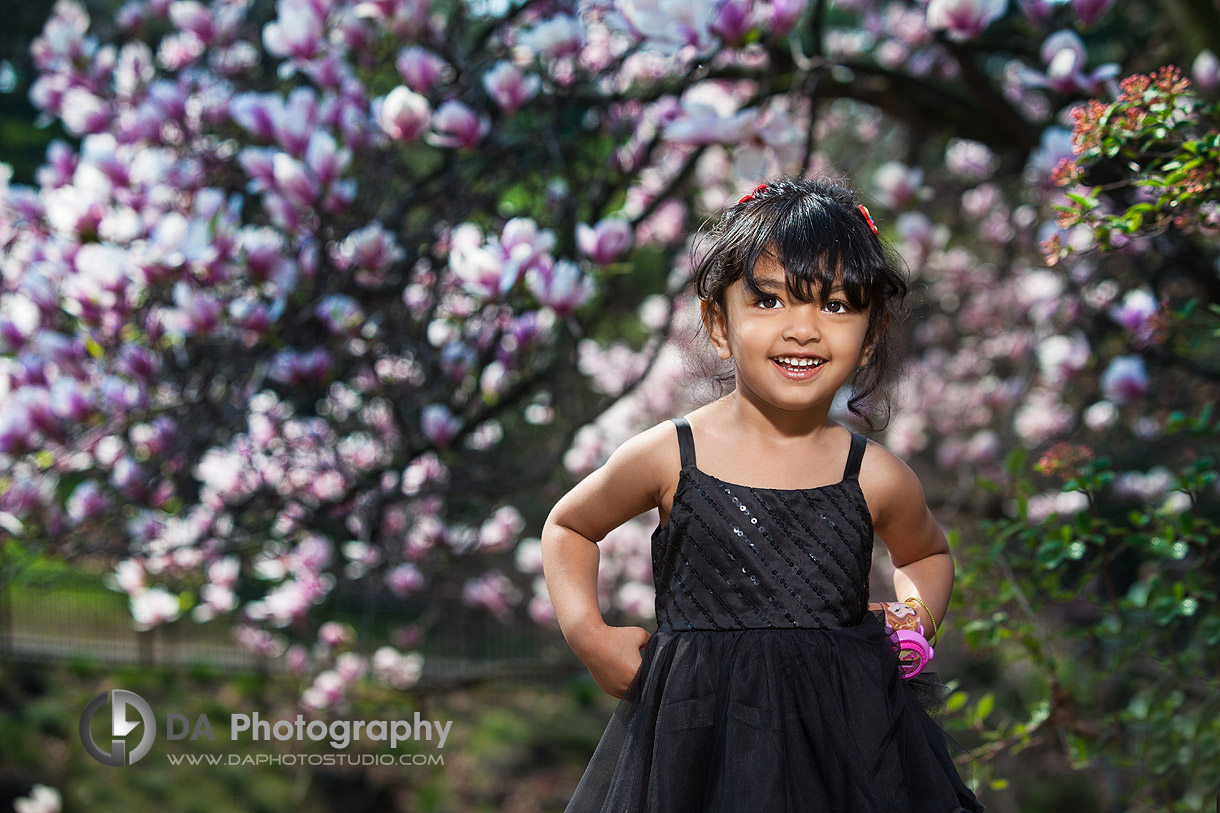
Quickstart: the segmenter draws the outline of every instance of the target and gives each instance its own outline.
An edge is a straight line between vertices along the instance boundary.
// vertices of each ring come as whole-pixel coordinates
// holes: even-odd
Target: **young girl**
[[[837,390],[852,381],[848,410],[868,419],[862,404],[884,400],[894,360],[890,320],[900,309],[907,286],[864,207],[841,185],[792,178],[760,186],[725,213],[693,277],[715,353],[733,365],[735,387],[727,396],[632,438],[555,505],[542,533],[544,573],[562,633],[603,690],[621,699],[567,811],[724,811],[816,811],[952,813],[985,809],[957,775],[944,734],[915,690],[921,678],[905,680],[890,633],[916,619],[933,634],[942,626],[955,572],[945,537],[930,513],[917,476],[891,452],[827,417]],[[596,598],[599,541],[615,527],[655,506],[661,514],[652,544],[658,630],[605,625]],[[893,586],[906,603],[868,604],[873,532],[882,537],[896,568]]]

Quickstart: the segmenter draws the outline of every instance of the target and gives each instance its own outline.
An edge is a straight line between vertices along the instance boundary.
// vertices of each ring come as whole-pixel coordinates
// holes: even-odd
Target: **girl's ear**
[[[732,352],[727,339],[727,326],[725,321],[723,309],[719,308],[715,303],[705,300],[701,300],[701,318],[719,357],[725,360],[731,358]]]

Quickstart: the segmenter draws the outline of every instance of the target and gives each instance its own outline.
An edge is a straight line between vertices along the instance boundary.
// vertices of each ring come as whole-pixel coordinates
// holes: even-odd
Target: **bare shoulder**
[[[680,470],[680,457],[676,429],[672,422],[666,421],[637,434],[620,445],[610,456],[605,463],[582,480],[557,502],[547,521],[566,527],[595,542],[623,523],[654,508],[660,508],[662,521],[667,518]]]
[[[620,469],[625,474],[629,472],[634,476],[657,486],[659,494],[671,480],[675,480],[681,465],[681,460],[676,427],[673,421],[666,420],[639,433],[623,443],[611,456],[606,465],[613,465],[616,474]]]
[[[869,439],[862,459],[858,478],[877,530],[899,515],[920,516],[927,510],[925,493],[918,477],[908,464],[879,442]]]

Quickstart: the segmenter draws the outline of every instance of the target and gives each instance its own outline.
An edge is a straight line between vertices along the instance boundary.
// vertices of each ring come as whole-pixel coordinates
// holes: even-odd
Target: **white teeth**
[[[814,367],[824,363],[824,360],[819,359],[786,357],[777,357],[776,361],[787,366],[802,368]]]

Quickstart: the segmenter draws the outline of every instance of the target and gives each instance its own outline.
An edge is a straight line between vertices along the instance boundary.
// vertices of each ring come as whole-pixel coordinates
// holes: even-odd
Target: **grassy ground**
[[[426,699],[390,692],[366,700],[338,719],[413,719],[416,710],[427,719],[453,722],[445,746],[407,741],[391,752],[386,743],[355,742],[340,751],[329,743],[253,742],[246,733],[230,737],[229,713],[258,714],[264,719],[294,719],[298,687],[282,678],[158,669],[107,670],[85,664],[51,667],[8,663],[0,667],[0,738],[6,755],[0,762],[0,810],[38,781],[61,789],[67,810],[182,811],[244,810],[313,812],[334,810],[559,812],[570,795],[616,703],[583,678],[554,686],[493,684]],[[104,767],[85,752],[76,727],[88,701],[110,687],[134,691],[151,704],[159,727],[152,750],[137,764],[121,768]],[[234,764],[208,765],[171,764],[169,755],[218,756],[222,762],[266,760],[273,755],[366,755],[365,759],[412,754],[439,756],[442,764],[301,766]],[[165,740],[165,714],[179,712],[194,722],[205,713],[216,740]],[[98,747],[107,747],[109,711],[93,720]],[[133,748],[141,728],[126,738]]]

